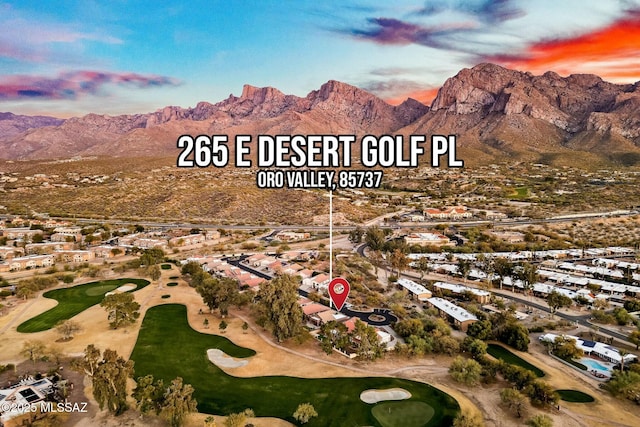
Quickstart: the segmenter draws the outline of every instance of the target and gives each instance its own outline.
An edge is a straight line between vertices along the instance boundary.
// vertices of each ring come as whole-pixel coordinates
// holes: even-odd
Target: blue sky
[[[165,5],[156,1],[38,1],[0,2],[0,110],[23,114],[45,114],[64,117],[89,113],[115,114],[153,111],[166,105],[193,106],[200,101],[218,102],[232,93],[239,96],[243,84],[275,87],[287,93],[303,96],[333,78],[371,91],[395,104],[410,96],[428,103],[445,80],[461,69],[488,61],[538,74],[551,69],[562,75],[585,72],[599,74],[609,81],[634,82],[640,79],[640,0],[601,1],[555,0],[520,1],[510,0],[369,1],[194,1]]]

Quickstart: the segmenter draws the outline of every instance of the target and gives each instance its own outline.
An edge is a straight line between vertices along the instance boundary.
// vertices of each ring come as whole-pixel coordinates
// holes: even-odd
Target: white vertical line
[[[330,281],[333,279],[332,272],[333,254],[332,256],[333,248],[333,227],[332,210],[333,212],[332,204],[332,191],[330,188],[329,207],[330,205],[329,220],[329,231],[330,235],[329,237],[329,241],[330,261],[329,270]]]

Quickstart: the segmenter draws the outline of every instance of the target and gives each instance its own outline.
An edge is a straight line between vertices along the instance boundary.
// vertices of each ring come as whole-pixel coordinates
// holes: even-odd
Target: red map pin
[[[342,308],[347,298],[350,291],[350,286],[347,280],[340,278],[334,278],[330,283],[328,287],[328,291],[330,295],[332,301],[338,311]]]

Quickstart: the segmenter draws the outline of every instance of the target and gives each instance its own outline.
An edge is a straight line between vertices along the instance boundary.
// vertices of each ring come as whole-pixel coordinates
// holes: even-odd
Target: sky
[[[329,80],[338,80],[367,90],[396,105],[409,96],[429,104],[444,81],[462,70],[486,61],[539,75],[550,70],[564,76],[574,73],[594,73],[611,82],[632,83],[640,80],[640,0],[517,0],[340,1],[272,0],[239,1],[193,0],[185,2],[75,0],[50,2],[34,1],[0,2],[0,112],[67,117],[93,113],[114,115],[151,112],[168,105],[191,107],[202,101],[217,102],[233,94],[239,96],[244,84],[276,87],[284,93],[305,96]]]

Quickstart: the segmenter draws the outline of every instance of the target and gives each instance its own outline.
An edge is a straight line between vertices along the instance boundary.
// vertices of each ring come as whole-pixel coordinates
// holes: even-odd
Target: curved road
[[[361,320],[372,326],[386,326],[397,321],[397,317],[388,309],[377,308],[370,312],[355,311],[349,308],[345,305],[339,312],[347,316],[359,318]],[[272,276],[246,265],[242,263],[243,260],[249,257],[249,255],[242,255],[244,256],[229,258],[222,258],[228,263],[267,280],[271,280]],[[298,292],[302,297],[308,297],[309,292],[299,289]],[[369,319],[372,314],[382,317],[383,319],[378,321]],[[320,304],[331,307],[330,306],[327,299],[323,298],[320,302]]]
[[[344,306],[340,311],[341,313],[351,317],[356,317],[372,326],[385,326],[395,322],[398,320],[391,310],[378,308],[373,310],[373,312],[369,312],[355,311],[350,309]],[[384,320],[376,321],[369,319],[369,315],[370,316],[374,314],[380,316],[384,318]]]
[[[594,326],[598,326],[598,332],[604,334],[608,335],[626,343],[632,344],[629,340],[627,335],[621,333],[610,329],[602,325],[594,325],[588,321],[592,317],[589,313],[581,316],[571,315],[558,311],[554,314],[561,318],[594,330]],[[505,298],[529,307],[532,307],[547,313],[552,313],[547,305],[540,304],[512,294],[506,293],[506,291],[500,292],[494,289],[492,292]],[[366,258],[365,251],[367,244],[362,244],[356,248],[358,254]],[[412,279],[421,279],[417,273],[402,273],[401,276]],[[446,275],[448,281],[469,286],[469,284]],[[438,280],[442,279],[432,275],[425,275],[426,278],[430,276],[434,279]]]

